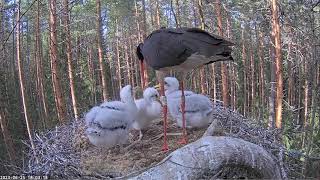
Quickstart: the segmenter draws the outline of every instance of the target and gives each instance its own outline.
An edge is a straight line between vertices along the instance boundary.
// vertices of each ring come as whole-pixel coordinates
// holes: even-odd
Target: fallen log
[[[258,145],[245,141],[241,139],[223,136],[214,137],[212,136],[206,136],[173,152],[157,165],[132,178],[133,179],[200,179],[215,178],[222,172],[224,168],[228,168],[232,170],[249,171],[256,176],[250,178],[276,179],[281,179],[281,176],[279,168],[274,158],[274,156]]]

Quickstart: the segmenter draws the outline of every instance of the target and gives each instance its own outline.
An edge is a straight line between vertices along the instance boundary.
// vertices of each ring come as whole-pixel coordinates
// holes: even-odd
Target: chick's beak
[[[160,96],[158,95],[156,95],[156,101],[157,101],[161,104],[162,104],[160,100]]]
[[[154,86],[155,89],[159,91],[160,89],[160,84],[158,84]]]

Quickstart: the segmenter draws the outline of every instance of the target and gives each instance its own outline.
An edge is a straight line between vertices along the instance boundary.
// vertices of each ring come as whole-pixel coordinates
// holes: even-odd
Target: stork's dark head
[[[139,60],[142,61],[144,60],[143,54],[142,53],[143,43],[140,43],[137,47],[136,53],[138,57]]]

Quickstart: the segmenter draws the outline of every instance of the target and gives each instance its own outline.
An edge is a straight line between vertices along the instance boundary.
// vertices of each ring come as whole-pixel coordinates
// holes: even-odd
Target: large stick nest
[[[27,164],[24,168],[24,173],[43,175],[48,175],[51,177],[76,178],[74,177],[91,178],[104,178],[125,177],[129,175],[136,174],[156,165],[170,153],[175,150],[183,146],[177,143],[180,137],[181,129],[177,127],[171,122],[168,130],[170,151],[166,153],[161,152],[162,138],[162,123],[160,120],[156,122],[145,132],[142,141],[135,144],[129,148],[123,147],[115,147],[111,149],[105,149],[97,148],[90,144],[84,132],[85,128],[84,120],[71,121],[70,124],[57,127],[49,131],[34,136],[35,149],[33,152],[30,146],[27,156]],[[296,172],[300,172],[301,162],[294,159],[286,155],[286,150],[280,142],[280,130],[269,130],[265,128],[256,121],[247,119],[238,113],[224,107],[218,106],[214,109],[213,118],[216,123],[213,134],[215,136],[227,136],[240,138],[260,146],[270,153],[273,154],[281,170],[282,177],[287,178],[291,178],[298,177]],[[236,178],[243,177],[254,178],[251,172],[246,172],[236,167],[225,167],[216,178]],[[194,142],[202,137],[207,129],[188,130],[189,142]],[[134,136],[131,141],[137,140],[138,132],[132,132]]]

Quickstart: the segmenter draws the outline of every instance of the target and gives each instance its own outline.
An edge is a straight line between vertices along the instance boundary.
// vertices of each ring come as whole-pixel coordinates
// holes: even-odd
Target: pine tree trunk
[[[272,43],[269,48],[271,60],[270,61],[271,76],[270,81],[270,87],[269,104],[269,120],[268,125],[269,129],[273,129],[275,125],[275,103],[276,93],[275,78],[276,80],[275,73],[275,68],[276,70],[275,63],[275,55],[272,45]]]
[[[144,0],[142,0],[142,7],[143,23],[143,38],[144,40],[147,36],[147,27],[146,12],[146,1]],[[143,89],[149,84],[148,69],[148,65],[147,67],[146,62],[144,62],[144,72],[142,72],[142,73],[144,77],[145,81],[142,87]]]
[[[282,66],[282,60],[281,47],[280,28],[278,10],[277,4],[277,0],[271,0],[272,18],[272,31],[274,38],[275,51],[276,69],[276,105],[275,110],[276,110],[275,114],[276,126],[277,128],[281,128],[282,124],[282,109],[283,91],[283,87]]]
[[[193,86],[193,89],[197,90],[197,86],[198,88],[197,83],[198,82],[196,78],[197,77],[195,73],[192,78],[193,80],[193,84],[192,82]]]
[[[234,78],[234,82],[233,86],[234,90],[234,93],[232,99],[233,97],[234,106],[233,104],[234,110],[237,110],[238,106],[237,100],[238,102],[238,95],[237,97],[238,91],[237,85],[238,77],[238,71],[235,64],[234,66],[233,64],[232,69],[232,73]]]
[[[236,78],[235,79],[236,74],[235,63],[231,62],[229,63],[228,63],[231,68],[230,83],[231,84],[230,91],[230,104],[233,110],[236,110]],[[232,39],[231,22],[230,14],[227,8],[224,5],[224,8],[227,14],[227,37],[230,41]]]
[[[157,29],[159,29],[161,25],[160,24],[160,13],[159,0],[156,0],[155,4],[156,2],[156,25]]]
[[[217,94],[216,90],[217,92],[216,81],[215,69],[215,65],[213,62],[211,65],[212,76],[211,79],[212,83],[211,88],[211,97],[213,98],[214,102],[215,102],[217,98],[217,96],[216,98]]]
[[[247,113],[247,102],[248,104],[247,97],[247,81],[246,64],[247,59],[246,48],[245,43],[244,30],[242,30],[242,55],[243,71],[243,82],[242,80],[243,86],[243,97],[242,95],[243,101],[243,115],[246,115]]]
[[[119,89],[120,90],[122,86],[122,82],[121,69],[120,54],[119,44],[119,40],[117,36],[116,38],[116,53],[117,69],[117,73],[118,79],[117,77],[118,81]]]
[[[308,109],[309,99],[308,101],[309,95],[309,86],[308,75],[310,72],[308,66],[308,62],[304,56],[303,60],[305,60],[301,63],[303,63],[304,73],[304,83],[303,87],[304,91],[303,98],[303,126],[305,130],[307,128],[309,124],[308,119]]]
[[[229,94],[228,81],[227,76],[228,72],[225,64],[223,63],[221,63],[221,67],[222,85],[222,97],[224,104],[225,107],[228,107],[229,105]],[[222,21],[221,8],[221,4],[220,0],[216,0],[216,2],[215,7],[217,16],[218,28],[219,35],[223,37],[224,36],[223,33]]]
[[[147,36],[147,25],[146,10],[146,0],[141,0],[142,4],[142,12],[143,24],[142,26],[143,30],[142,28],[143,32],[143,37],[141,38],[145,39]]]
[[[35,148],[33,141],[32,132],[32,124],[28,118],[27,105],[25,91],[24,84],[23,71],[22,73],[23,68],[22,64],[20,38],[20,8],[21,4],[20,0],[18,2],[18,7],[16,19],[16,25],[17,23],[16,30],[16,49],[17,57],[18,73],[19,77],[20,89],[23,106],[23,111],[27,129],[28,134],[32,150],[36,149]]]
[[[76,98],[75,85],[73,71],[72,61],[73,61],[72,55],[72,51],[71,36],[69,27],[70,23],[69,16],[69,5],[68,7],[69,1],[67,0],[63,0],[63,7],[64,13],[63,11],[64,30],[66,35],[66,39],[67,57],[68,71],[69,83],[71,95],[72,104],[74,116],[77,121],[78,117],[77,98],[77,96]],[[79,52],[78,57],[80,54]]]
[[[176,2],[176,13],[177,27],[181,27],[181,20],[180,5],[179,0],[174,1]]]
[[[197,3],[198,10],[200,22],[200,28],[204,30],[205,30],[205,22],[203,12],[203,7],[202,0],[198,0]]]
[[[126,44],[124,44],[124,48],[122,49],[124,49],[124,53],[126,54],[124,54],[126,65],[126,73],[127,73],[126,77],[127,75],[126,80],[127,80],[126,84],[130,84],[131,82],[131,78],[130,71],[131,71],[130,67],[130,63],[128,55],[128,48],[127,44],[130,42],[126,42]],[[133,84],[132,85],[133,87]]]
[[[135,3],[135,18],[137,29],[138,38],[138,42],[141,42],[142,39],[141,34],[141,30],[139,21],[139,17],[138,8],[136,0],[134,1]]]
[[[104,61],[102,46],[102,38],[101,27],[102,29],[101,20],[101,0],[96,0],[97,16],[96,22],[97,38],[98,55],[100,72],[102,86],[103,100],[106,101],[107,101],[108,97],[107,86],[106,77],[106,73]]]
[[[139,15],[137,3],[135,0],[135,14],[138,34],[137,44],[139,44],[143,39],[144,41],[144,38],[142,34],[141,36],[141,31],[139,19],[140,16]],[[145,85],[144,80],[143,82],[144,72],[142,72],[142,69],[140,65],[139,69],[140,75],[140,84],[142,89],[144,89]],[[138,64],[140,63],[136,63],[136,70],[138,70]],[[136,75],[137,76],[138,76],[137,72]]]
[[[87,60],[87,64],[88,68],[89,76],[91,86],[90,88],[91,96],[90,100],[91,98],[91,104],[95,104],[97,103],[96,88],[95,70],[94,65],[92,59],[92,49],[93,48],[89,47],[87,49],[87,55],[88,53]]]
[[[287,67],[288,73],[288,90],[287,101],[290,106],[293,105],[293,84],[294,82],[293,77],[294,75],[292,67],[292,39],[290,39],[288,45],[287,59],[288,59]],[[290,37],[293,37],[292,30],[290,26],[289,31]]]
[[[258,31],[258,47],[259,65],[260,72],[259,75],[259,86],[260,102],[260,106],[262,109],[262,114],[264,113],[265,97],[265,79],[264,74],[265,76],[264,68],[265,64],[264,59],[264,48],[263,35],[261,31]]]
[[[58,59],[57,44],[58,46],[57,37],[57,23],[56,4],[56,0],[50,0],[49,3],[49,17],[50,23],[49,21],[50,29],[50,50],[51,68],[53,87],[54,93],[58,115],[58,118],[61,123],[65,122],[67,120],[67,116],[64,99],[62,92],[62,89],[60,83],[60,76],[58,68]]]
[[[42,119],[44,126],[45,129],[46,125],[46,120],[48,117],[48,111],[47,106],[45,93],[44,89],[43,78],[43,60],[41,44],[40,22],[40,3],[38,0],[37,5],[37,14],[35,22],[35,47],[35,57],[36,65],[37,85],[37,89],[39,98],[43,113],[40,113],[44,115],[42,115]]]
[[[200,28],[204,30],[205,29],[205,25],[203,12],[202,10],[203,6],[202,4],[202,0],[198,0],[197,3],[198,10],[200,22]],[[200,84],[201,92],[202,94],[206,94],[205,79],[205,71],[203,67],[200,70]]]
[[[309,68],[310,73],[310,79],[311,83],[310,84],[310,88],[312,95],[313,98],[310,98],[311,102],[311,107],[313,108],[309,110],[312,111],[310,124],[308,130],[310,130],[306,132],[305,140],[307,144],[306,147],[306,155],[309,156],[313,145],[314,134],[315,126],[316,112],[319,107],[320,98],[319,97],[320,84],[318,84],[317,79],[317,75],[318,67],[319,63],[317,57],[317,50],[315,30],[314,24],[315,19],[313,15],[312,17],[313,21],[312,20],[311,28],[313,33],[312,52],[312,58],[310,59],[310,63],[313,68]],[[307,162],[308,161],[304,162],[307,163]]]
[[[76,65],[74,66],[78,67],[80,63],[81,55],[81,53],[80,48],[81,50],[80,43],[81,45],[80,39],[80,35],[77,35],[76,38],[76,56],[75,61]]]
[[[131,85],[135,87],[138,85],[134,83],[136,82],[135,79],[135,75],[136,71],[135,73],[134,63],[134,59],[135,55],[134,57],[135,54],[133,50],[132,39],[131,37],[129,40],[129,50],[128,54],[129,52],[130,68],[130,73],[131,81]]]
[[[197,0],[192,0],[192,5],[193,19],[192,18],[193,22],[192,23],[191,21],[189,26],[197,26],[197,16],[196,9],[196,5],[195,1]]]
[[[141,74],[141,67],[139,66],[140,62],[135,54],[135,52],[133,58],[135,73],[134,72],[135,78],[135,80],[136,86],[141,87],[142,87],[141,81],[142,83]],[[139,39],[135,39],[132,43],[133,43],[133,49],[134,53],[136,49],[136,44],[138,44],[141,42],[137,40]]]
[[[250,105],[251,109],[251,114],[254,118],[255,116],[255,102],[256,92],[255,87],[256,83],[255,78],[255,66],[253,50],[252,44],[251,46],[250,51],[250,70],[251,76],[250,80],[251,86],[251,95],[250,99],[251,99]],[[251,40],[251,44],[254,43]]]
[[[156,23],[156,18],[154,14],[155,11],[156,13],[156,7],[153,7],[157,5],[151,4],[150,4],[150,10],[151,8],[150,14],[151,26],[154,27]]]
[[[298,77],[299,81],[298,86],[298,112],[300,113],[297,113],[298,117],[297,118],[297,124],[301,125],[302,128],[304,119],[303,112],[303,92],[304,94],[303,83],[304,79],[303,74],[303,66],[299,65],[298,68]],[[300,58],[300,61],[302,61],[302,57],[298,57]],[[298,61],[297,63],[302,63]]]

